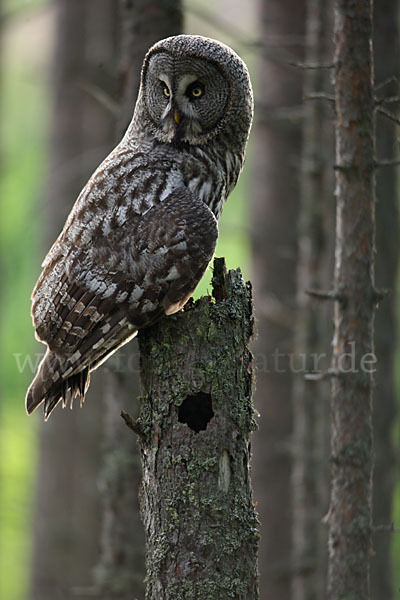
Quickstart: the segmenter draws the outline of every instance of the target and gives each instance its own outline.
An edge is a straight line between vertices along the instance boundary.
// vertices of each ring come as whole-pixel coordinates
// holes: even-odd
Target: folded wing
[[[46,343],[48,350],[28,391],[26,401],[29,414],[43,401],[46,418],[61,399],[63,404],[77,396],[83,401],[89,382],[89,373],[135,335],[138,329],[148,326],[163,315],[175,312],[184,304],[196,286],[213,256],[217,238],[217,222],[210,209],[183,186],[171,192],[165,200],[154,205],[141,216],[134,212],[121,224],[107,214],[90,235],[78,235],[71,240],[67,230],[60,236],[45,262],[45,266],[33,293],[32,315],[38,339]],[[68,226],[74,227],[73,220]]]

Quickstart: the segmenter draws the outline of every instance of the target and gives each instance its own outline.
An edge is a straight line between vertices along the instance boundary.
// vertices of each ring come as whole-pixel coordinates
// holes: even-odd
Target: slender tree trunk
[[[141,474],[136,439],[122,428],[120,413],[123,409],[131,411],[140,410],[135,399],[139,393],[139,372],[137,343],[136,339],[113,356],[105,368],[107,372],[104,393],[106,407],[105,416],[105,450],[104,465],[101,477],[103,506],[102,547],[100,559],[95,575],[96,588],[107,598],[129,599],[144,596],[144,534],[139,512],[138,495]],[[116,136],[118,141],[131,120],[139,86],[141,68],[144,56],[150,46],[160,39],[182,32],[182,13],[181,0],[151,0],[147,2],[140,0],[120,0],[119,5],[122,40],[120,61],[121,83],[121,101]]]
[[[140,418],[135,430],[139,431],[143,467],[142,508],[147,540],[147,600],[186,600],[190,598],[217,600],[232,598],[239,600],[256,600],[258,596],[256,555],[258,543],[257,519],[252,499],[249,470],[250,448],[250,433],[255,427],[252,403],[252,356],[247,346],[253,331],[251,284],[244,284],[239,270],[226,273],[223,259],[216,259],[213,280],[214,304],[206,296],[183,312],[163,320],[156,325],[140,332],[141,367],[143,390]]]
[[[345,0],[336,0],[335,11],[336,174],[337,214],[335,281],[335,330],[333,342],[332,425],[332,480],[330,516],[328,596],[330,600],[365,600],[369,598],[369,560],[371,555],[372,443],[371,410],[372,406],[372,371],[375,367],[373,336],[373,319],[377,295],[374,286],[375,189],[374,168],[374,120],[372,34],[372,0],[360,0],[356,3]]]
[[[377,360],[376,387],[377,406],[373,413],[374,447],[375,453],[373,500],[373,525],[389,525],[392,521],[392,506],[395,482],[395,452],[393,444],[393,430],[396,414],[395,365],[396,333],[397,329],[396,316],[397,299],[396,286],[398,267],[399,220],[398,207],[398,180],[396,168],[384,168],[377,171],[377,205],[376,209],[377,223],[377,253],[376,262],[378,287],[390,289],[391,293],[384,301],[376,316],[375,336]],[[394,76],[399,77],[400,36],[399,27],[399,4],[397,0],[381,0],[375,3],[374,15],[376,80],[378,84],[383,82]],[[374,555],[371,561],[371,598],[393,599],[393,577],[391,555],[391,546],[392,536],[386,531],[376,531],[373,542]],[[378,158],[388,159],[395,158],[397,153],[396,132],[394,124],[387,120],[377,119],[377,152]],[[379,96],[398,95],[399,91],[398,80],[380,89]]]
[[[261,520],[260,561],[260,590],[262,600],[289,600],[291,584],[291,488],[292,378],[288,356],[293,351],[295,315],[298,201],[299,195],[299,159],[301,148],[300,123],[288,117],[279,119],[276,114],[282,107],[299,110],[302,95],[300,71],[289,65],[289,61],[303,61],[303,47],[305,0],[262,0],[260,7],[261,37],[275,41],[274,60],[271,49],[262,58],[257,98],[263,105],[254,128],[255,146],[252,229],[256,313],[258,321],[258,337],[254,345],[258,368],[256,398],[256,404],[260,414],[260,428],[254,439],[254,489]]]
[[[303,93],[304,97],[302,165],[301,170],[301,200],[299,224],[299,253],[297,277],[297,289],[298,307],[296,329],[296,352],[298,372],[294,379],[293,396],[293,470],[292,474],[293,490],[293,561],[292,600],[316,600],[323,597],[325,586],[326,541],[321,520],[326,511],[325,498],[321,493],[321,481],[326,480],[325,447],[325,436],[329,391],[325,382],[305,379],[305,373],[315,373],[316,377],[326,368],[326,361],[319,360],[325,350],[326,316],[319,305],[305,292],[310,289],[323,289],[326,283],[327,259],[327,219],[330,215],[331,191],[327,174],[327,166],[332,164],[331,140],[326,126],[327,108],[323,102],[308,99],[311,94],[322,92],[327,88],[327,69],[310,68],[304,71]],[[326,5],[322,0],[308,0],[305,61],[306,65],[314,66],[328,63],[327,50],[328,27],[330,20]]]
[[[97,559],[100,512],[96,479],[101,457],[101,429],[102,409],[95,377],[84,409],[56,411],[48,423],[40,424],[40,449],[34,532],[31,599],[52,600],[59,597],[70,597],[71,588],[90,584],[91,571]],[[85,89],[87,82],[94,78],[103,78],[108,71],[112,72],[113,38],[112,20],[106,9],[112,5],[112,0],[105,1],[98,6],[96,21],[90,20],[88,11],[91,5],[100,4],[94,0],[57,0],[56,44],[53,69],[54,85],[54,106],[52,130],[50,172],[43,217],[47,227],[44,252],[58,235],[65,219],[81,188],[95,167],[112,145],[114,125],[113,118]]]

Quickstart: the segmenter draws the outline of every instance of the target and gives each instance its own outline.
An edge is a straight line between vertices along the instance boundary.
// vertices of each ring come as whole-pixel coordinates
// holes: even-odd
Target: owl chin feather
[[[200,143],[199,139],[202,129],[196,118],[189,118],[184,115],[180,117],[178,124],[175,120],[172,113],[168,112],[163,118],[161,122],[161,126],[159,130],[155,129],[155,135],[163,142],[173,144],[178,144],[184,142],[193,145],[197,145]]]

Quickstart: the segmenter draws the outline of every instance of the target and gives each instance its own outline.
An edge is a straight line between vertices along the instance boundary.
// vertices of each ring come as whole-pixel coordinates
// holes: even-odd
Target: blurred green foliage
[[[248,202],[248,164],[244,170],[237,186],[227,201],[221,218],[219,224],[219,229],[220,233],[215,254],[216,257],[225,257],[227,268],[232,269],[240,268],[245,279],[249,279],[250,243],[248,229],[250,225],[249,221]],[[212,264],[210,264],[194,294],[194,299],[211,293]]]
[[[41,229],[38,215],[37,202],[44,176],[45,151],[44,135],[47,110],[46,87],[40,79],[35,64],[26,59],[33,49],[29,47],[29,22],[21,30],[13,18],[7,20],[3,36],[1,113],[0,254],[1,291],[0,336],[1,433],[0,440],[0,598],[10,600],[24,600],[27,596],[29,570],[37,443],[35,420],[27,420],[24,405],[25,389],[31,377],[30,368],[19,369],[15,355],[21,355],[21,360],[36,350],[30,316],[30,293],[38,271],[38,258],[37,245]],[[27,6],[27,2],[4,2],[5,15]],[[29,2],[30,8],[39,2]],[[27,44],[20,44],[25,37]]]
[[[48,0],[1,0],[1,10],[3,15],[7,18],[13,18],[17,16],[22,16],[24,19],[31,11],[36,12],[38,8],[47,4]]]

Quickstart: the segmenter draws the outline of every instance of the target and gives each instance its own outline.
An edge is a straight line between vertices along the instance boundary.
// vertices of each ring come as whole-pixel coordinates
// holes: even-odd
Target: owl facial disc
[[[170,143],[177,142],[186,142],[193,145],[202,144],[216,135],[226,120],[232,92],[232,87],[230,82],[220,65],[201,57],[189,56],[184,57],[175,55],[166,51],[159,51],[150,56],[144,72],[144,102],[153,125],[155,135],[162,141]]]

